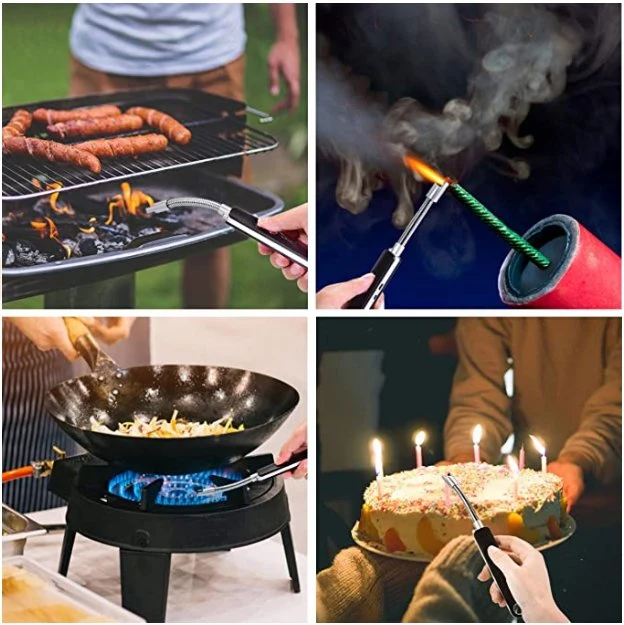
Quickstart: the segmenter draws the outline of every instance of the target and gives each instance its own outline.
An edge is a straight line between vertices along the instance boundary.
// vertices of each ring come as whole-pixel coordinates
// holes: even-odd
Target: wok
[[[61,383],[50,391],[45,402],[46,409],[59,426],[73,439],[93,455],[110,463],[141,472],[157,474],[179,474],[196,472],[233,463],[253,451],[268,439],[284,422],[300,401],[298,392],[287,383],[260,373],[222,366],[170,365],[145,366],[122,369],[101,351],[88,331],[77,337],[70,335],[76,347],[93,369],[94,373]],[[223,435],[168,439],[122,436],[91,431],[90,417],[94,417],[115,431],[119,423],[132,420],[136,416],[170,418],[176,409],[179,417],[191,421],[213,421],[223,417],[232,417],[234,426],[245,425],[242,431]]]

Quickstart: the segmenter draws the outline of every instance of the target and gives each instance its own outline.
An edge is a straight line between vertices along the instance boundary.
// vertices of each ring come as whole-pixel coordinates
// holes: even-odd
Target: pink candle
[[[415,446],[416,464],[417,468],[421,468],[423,466],[422,457],[422,445],[424,442],[426,437],[425,432],[421,430],[415,436]]]
[[[481,440],[482,434],[482,427],[479,423],[473,430],[472,437],[474,453],[474,462],[478,464],[481,462],[480,455],[480,450],[479,445]]]
[[[518,498],[519,486],[519,468],[517,462],[513,456],[509,455],[507,459],[508,465],[511,470],[512,474],[513,482],[513,493],[514,499],[516,502]]]
[[[519,470],[524,470],[525,466],[525,452],[524,445],[522,445],[522,446],[519,453]]]

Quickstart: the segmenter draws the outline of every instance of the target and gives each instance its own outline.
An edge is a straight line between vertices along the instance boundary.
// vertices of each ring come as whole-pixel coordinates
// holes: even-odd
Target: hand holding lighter
[[[474,527],[473,534],[476,543],[480,553],[486,565],[505,600],[507,609],[515,620],[523,614],[521,608],[513,596],[503,573],[493,562],[488,553],[489,546],[499,547],[489,527],[484,526],[454,477],[450,474],[442,476],[447,485],[454,490],[462,502],[470,516]]]

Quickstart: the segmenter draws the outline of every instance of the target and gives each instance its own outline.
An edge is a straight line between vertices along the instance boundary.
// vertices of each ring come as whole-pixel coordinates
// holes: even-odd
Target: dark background
[[[557,213],[569,214],[619,254],[621,249],[621,50],[620,46],[598,70],[578,81],[570,80],[564,94],[551,103],[533,105],[521,133],[535,135],[535,144],[527,150],[519,150],[506,140],[499,152],[508,156],[525,158],[533,170],[528,181],[517,182],[494,171],[487,159],[471,163],[461,183],[513,229],[521,233],[546,216]],[[466,95],[468,78],[480,57],[476,24],[490,5],[354,4],[324,4],[317,8],[317,30],[329,44],[333,55],[352,68],[354,74],[370,77],[373,91],[387,92],[390,102],[404,96],[411,96],[434,110],[440,110],[450,98]],[[448,193],[426,218],[403,256],[402,264],[386,291],[387,308],[503,308],[497,292],[498,270],[509,248]],[[392,192],[385,188],[375,193],[369,209],[359,217],[350,214],[335,203],[336,163],[317,152],[317,289],[368,273],[381,251],[395,243],[400,233],[389,222],[396,201]],[[456,11],[470,51],[464,54],[455,53],[442,21],[436,17],[436,5],[440,11]],[[549,5],[557,11],[572,11],[581,23],[596,25],[601,5]],[[475,257],[461,261],[468,248]],[[329,112],[317,109],[317,119]]]
[[[423,448],[424,464],[432,464],[442,459],[442,430],[448,409],[448,400],[457,359],[452,352],[452,332],[456,318],[320,318],[317,322],[318,364],[326,352],[382,350],[385,381],[380,398],[379,433],[384,442],[384,471],[390,473],[414,466],[414,452],[411,443],[413,433],[421,427],[427,430],[427,440]],[[578,525],[577,533],[564,544],[544,552],[556,601],[571,622],[621,622],[622,587],[621,484],[611,488],[587,492],[572,513]],[[359,516],[363,491],[374,478],[372,467],[369,471],[354,470],[319,473],[317,477],[317,570],[328,567],[336,552],[353,545],[350,530]],[[338,414],[318,414],[318,429],[341,427]],[[317,466],[321,467],[323,450],[319,441]],[[531,460],[527,448],[527,465],[536,466],[537,459]]]

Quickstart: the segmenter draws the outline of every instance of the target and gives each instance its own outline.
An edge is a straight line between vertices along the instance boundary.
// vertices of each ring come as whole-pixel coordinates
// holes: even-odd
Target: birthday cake
[[[438,467],[432,466],[391,474],[371,483],[365,491],[357,533],[360,540],[380,546],[391,552],[403,552],[427,559],[433,557],[450,541],[457,536],[471,534],[473,527],[470,517],[457,495],[446,487],[441,475],[449,473],[454,476],[482,522],[495,534],[509,534],[517,536],[533,544],[560,538],[566,519],[566,506],[562,491],[562,480],[553,474],[524,469],[516,477],[507,466],[495,466],[484,463],[465,463]]]

